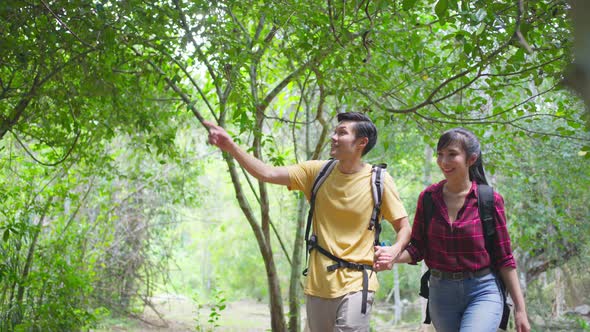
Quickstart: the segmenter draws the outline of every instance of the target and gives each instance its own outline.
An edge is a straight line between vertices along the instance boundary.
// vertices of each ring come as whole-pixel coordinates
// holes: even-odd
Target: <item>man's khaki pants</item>
[[[362,298],[362,291],[357,291],[338,298],[329,299],[306,295],[307,326],[306,331],[315,332],[322,332],[369,331],[370,315],[374,298],[374,292],[368,292],[367,301],[367,309],[365,314],[361,314]]]

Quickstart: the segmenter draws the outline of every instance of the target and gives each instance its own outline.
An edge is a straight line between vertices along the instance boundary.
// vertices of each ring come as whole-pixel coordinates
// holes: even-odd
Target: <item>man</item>
[[[374,272],[391,268],[394,259],[409,242],[411,231],[406,212],[400,200],[393,180],[385,171],[383,181],[384,189],[380,214],[391,223],[398,234],[396,242],[393,246],[374,246],[375,234],[368,226],[373,212],[372,175],[372,166],[363,162],[361,158],[373,148],[377,139],[377,128],[365,114],[352,112],[338,114],[338,124],[332,135],[330,156],[338,162],[317,192],[313,214],[313,232],[319,246],[332,255],[361,268],[355,269],[340,265],[317,249],[311,251],[308,275],[305,288],[308,326],[312,332],[339,331],[368,331],[371,307],[378,282]],[[309,201],[314,182],[325,161],[313,160],[286,167],[274,167],[266,164],[239,148],[222,128],[210,122],[204,122],[210,129],[209,142],[231,155],[253,176],[261,181],[288,186],[289,190],[302,190]],[[389,261],[373,265],[374,255],[393,258]]]

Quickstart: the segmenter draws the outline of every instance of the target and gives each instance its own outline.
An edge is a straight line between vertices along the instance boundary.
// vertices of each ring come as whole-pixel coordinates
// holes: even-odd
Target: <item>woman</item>
[[[444,180],[425,189],[420,195],[413,225],[411,243],[394,261],[413,264],[423,259],[431,270],[429,296],[429,313],[437,332],[466,331],[497,331],[503,312],[503,298],[497,278],[501,278],[514,303],[514,314],[517,332],[530,332],[524,300],[516,271],[516,264],[511,250],[502,196],[494,192],[494,223],[497,231],[493,245],[493,260],[486,249],[483,228],[478,211],[477,184],[487,184],[484,172],[479,141],[473,133],[463,128],[457,128],[446,131],[440,138],[437,145],[437,164],[445,176]],[[432,198],[432,217],[425,235],[423,198],[427,191]],[[384,251],[376,247],[375,270],[391,268],[387,263],[391,257]]]

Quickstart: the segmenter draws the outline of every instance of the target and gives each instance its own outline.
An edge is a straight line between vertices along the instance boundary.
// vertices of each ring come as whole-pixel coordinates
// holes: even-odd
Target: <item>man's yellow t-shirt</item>
[[[344,174],[335,167],[319,189],[316,198],[312,232],[317,235],[319,245],[336,256],[351,262],[372,265],[374,256],[374,230],[368,230],[373,204],[371,180],[371,165],[366,164],[362,170],[353,174]],[[363,272],[344,268],[340,268],[328,273],[326,267],[336,263],[316,250],[312,250],[309,265],[309,271],[304,292],[309,295],[325,298],[336,298],[362,289]],[[290,181],[289,190],[302,190],[309,201],[311,197],[311,190],[314,181],[321,168],[327,161],[312,160],[288,167]],[[382,217],[390,222],[408,216],[401,202],[394,182],[389,174],[384,173],[384,190],[381,211]],[[376,291],[378,287],[376,273],[370,271],[369,290]]]

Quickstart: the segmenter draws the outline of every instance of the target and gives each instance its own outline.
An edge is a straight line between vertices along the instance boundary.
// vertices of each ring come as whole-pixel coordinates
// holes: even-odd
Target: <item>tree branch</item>
[[[196,109],[189,96],[180,89],[172,80],[168,78],[165,72],[157,65],[152,61],[146,58],[146,62],[158,73],[162,76],[170,88],[171,88],[180,96],[187,106],[192,112],[207,131],[209,131],[208,127],[203,124],[205,120],[197,109]],[[139,57],[142,54],[132,46],[128,46],[136,53]]]
[[[180,16],[182,27],[184,28],[186,36],[187,36],[195,48],[200,60],[204,63],[212,79],[214,85],[216,89],[218,96],[222,96],[221,88],[214,70],[213,71],[213,67],[206,57],[202,52],[198,43],[197,43],[187,22],[186,17],[180,5],[180,0],[173,0],[176,8]]]

